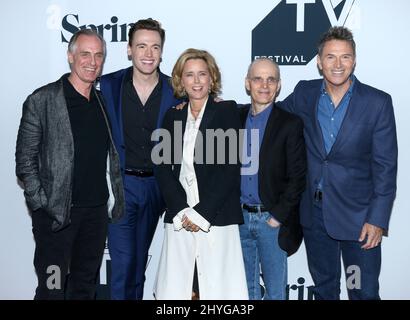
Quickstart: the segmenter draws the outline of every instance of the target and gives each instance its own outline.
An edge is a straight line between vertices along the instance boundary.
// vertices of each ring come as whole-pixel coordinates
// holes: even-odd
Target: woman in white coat
[[[213,97],[221,92],[221,75],[213,57],[205,50],[187,49],[178,59],[172,73],[172,84],[176,97],[188,99],[188,106],[180,110],[173,108],[168,111],[164,119],[160,141],[154,150],[160,150],[162,162],[154,170],[168,209],[164,217],[165,227],[164,239],[154,291],[155,299],[192,299],[194,279],[200,298],[205,300],[212,299],[248,299],[248,295],[238,225],[244,223],[240,203],[240,170],[238,144],[240,121],[235,101],[215,102]]]

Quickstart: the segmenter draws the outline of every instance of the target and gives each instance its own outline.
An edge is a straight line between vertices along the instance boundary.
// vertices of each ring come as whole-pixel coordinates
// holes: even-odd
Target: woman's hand
[[[185,106],[186,104],[187,106],[187,102],[182,102],[176,106],[175,105],[175,109],[180,110],[182,110]]]
[[[191,232],[198,232],[200,230],[199,226],[198,226],[191,221],[184,215],[183,219],[182,220],[182,225],[185,230]]]

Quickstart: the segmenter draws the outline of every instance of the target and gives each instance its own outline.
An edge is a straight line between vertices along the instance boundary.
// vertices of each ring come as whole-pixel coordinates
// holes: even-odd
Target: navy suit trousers
[[[148,253],[156,228],[159,218],[164,210],[163,201],[156,181],[154,177],[140,177],[125,175],[124,180],[124,185],[126,205],[126,210],[125,214],[119,222],[114,224],[109,224],[108,241],[108,246],[111,259],[111,299],[118,300],[141,300],[143,297],[145,277],[145,273],[148,257]]]
[[[360,247],[366,242],[352,241],[342,241],[331,238],[327,233],[323,219],[322,210],[320,204],[322,203],[318,201],[313,210],[313,222],[311,227],[303,229],[305,243],[309,269],[311,275],[315,285],[314,290],[315,300],[340,300],[341,256],[342,258],[346,276],[346,284],[348,295],[350,300],[379,300],[379,277],[381,266],[381,249],[380,245],[372,249],[365,250]]]

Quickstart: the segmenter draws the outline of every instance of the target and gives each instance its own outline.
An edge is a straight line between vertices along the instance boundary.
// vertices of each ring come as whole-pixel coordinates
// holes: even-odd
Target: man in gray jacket
[[[96,281],[104,250],[108,220],[115,221],[121,217],[124,209],[124,199],[118,155],[113,143],[109,125],[100,93],[94,87],[96,78],[100,75],[105,57],[106,49],[104,39],[92,30],[80,30],[70,39],[67,55],[71,72],[62,76],[59,80],[38,89],[26,99],[19,129],[16,148],[16,173],[23,185],[25,198],[32,215],[33,232],[36,245],[34,257],[34,264],[38,278],[35,299],[91,299],[95,297]]]

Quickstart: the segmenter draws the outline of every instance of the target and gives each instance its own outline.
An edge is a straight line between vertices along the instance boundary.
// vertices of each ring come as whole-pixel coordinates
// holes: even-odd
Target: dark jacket
[[[225,131],[229,129],[235,136],[233,144],[238,144],[238,132],[240,124],[236,103],[232,101],[214,102],[213,98],[209,97],[199,130],[203,137],[204,144],[200,145],[196,139],[195,154],[202,153],[203,163],[193,162],[198,185],[199,203],[193,208],[213,226],[223,226],[244,223],[240,203],[240,166],[238,158],[238,147],[234,150],[229,148],[226,140],[225,149],[218,149],[216,139],[213,148],[206,140],[206,129],[221,129]],[[183,209],[188,207],[186,193],[179,181],[182,153],[177,154],[173,152],[181,146],[186,123],[188,108],[186,107],[181,110],[171,109],[166,113],[162,127],[170,133],[171,141],[170,150],[172,154],[172,163],[157,165],[155,173],[167,206],[167,210],[164,221],[170,224],[176,214]],[[217,164],[218,155],[221,151],[225,153],[225,163]],[[232,164],[227,163],[230,153],[235,158]],[[212,147],[213,155],[208,154]],[[182,129],[178,133],[178,126]],[[210,157],[214,163],[209,162]]]
[[[302,230],[299,220],[299,205],[302,194],[305,188],[306,164],[306,152],[303,134],[303,123],[298,117],[280,109],[274,106],[268,120],[259,154],[259,168],[258,172],[259,188],[259,195],[262,203],[277,221],[281,223],[279,234],[279,244],[281,248],[287,252],[289,256],[296,252],[300,245],[302,240]],[[251,105],[247,105],[240,108],[240,114],[243,127],[245,126],[246,119]]]
[[[324,224],[329,235],[335,239],[357,241],[365,222],[387,230],[393,204],[396,194],[397,162],[398,148],[394,113],[391,95],[364,84],[356,79],[349,106],[333,146],[327,155],[320,126],[317,120],[317,111],[323,79],[299,82],[292,93],[281,103],[280,107],[299,116],[304,122],[305,137],[308,153],[308,166],[307,187],[301,201],[301,222],[304,227],[311,227],[313,220],[313,195],[321,178],[322,180],[323,192],[322,209]]]
[[[57,81],[41,87],[28,96],[23,105],[23,112],[18,133],[16,147],[16,175],[22,181],[24,188],[24,194],[28,206],[30,210],[44,209],[53,220],[52,231],[59,231],[70,223],[70,215],[74,158],[74,144],[66,102],[64,95],[62,77]],[[112,191],[115,201],[113,208],[108,214],[114,223],[122,216],[124,209],[124,198],[118,153],[114,146],[106,113],[102,104],[102,96],[96,91],[100,106],[105,118],[110,137],[109,158],[109,177],[111,182],[108,186]]]

